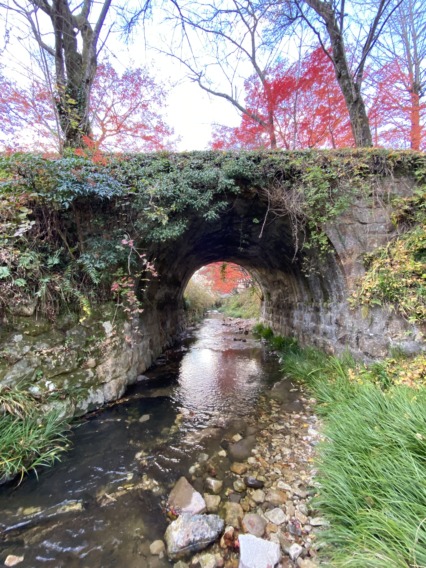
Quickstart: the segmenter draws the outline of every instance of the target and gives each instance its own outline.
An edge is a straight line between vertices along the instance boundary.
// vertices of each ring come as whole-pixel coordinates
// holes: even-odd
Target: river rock
[[[157,540],[153,542],[152,542],[150,546],[150,551],[152,555],[161,556],[164,554],[165,550],[165,545],[163,541],[161,540]]]
[[[213,495],[205,493],[203,497],[205,501],[208,514],[209,513],[217,513],[221,500],[220,496],[218,495]]]
[[[262,489],[264,486],[264,482],[252,476],[247,476],[243,479],[246,486],[254,489]]]
[[[224,527],[224,522],[218,515],[193,515],[185,513],[170,524],[165,533],[165,539],[167,547],[167,553],[171,560],[176,560],[188,554],[199,551],[203,549],[218,538]]]
[[[248,533],[258,537],[262,537],[264,535],[266,526],[267,524],[266,520],[259,515],[254,513],[248,513],[243,517],[241,525],[245,533]]]
[[[276,525],[280,525],[284,523],[286,519],[286,514],[279,508],[275,508],[265,513],[265,517],[272,523]]]
[[[230,468],[230,470],[234,473],[240,475],[242,475],[247,472],[248,467],[246,464],[238,462],[233,462]]]
[[[221,481],[211,477],[207,477],[205,480],[205,484],[206,488],[210,490],[211,492],[215,494],[219,494],[221,492],[223,485],[223,481]]]
[[[286,503],[288,498],[286,493],[282,491],[274,489],[272,489],[267,492],[265,499],[267,502],[275,506],[278,506],[283,504]]]
[[[257,489],[252,493],[251,497],[255,503],[260,504],[262,504],[265,500],[265,493],[261,489]]]
[[[288,553],[292,561],[296,562],[298,558],[302,555],[303,551],[303,547],[300,545],[296,543],[295,543],[290,546]]]
[[[230,525],[238,529],[240,525],[240,521],[245,513],[244,512],[240,504],[232,502],[227,502],[225,505],[225,517],[226,525]]]
[[[245,491],[246,490],[246,486],[244,482],[240,479],[238,479],[233,482],[233,487],[236,492],[241,493]]]
[[[12,567],[17,565],[23,561],[24,560],[24,556],[8,555],[5,560],[5,561],[4,565],[8,567]]]
[[[231,459],[238,462],[246,460],[251,454],[252,449],[256,446],[256,436],[249,436],[235,443],[230,444],[228,448],[228,453]]]
[[[199,556],[198,561],[200,568],[216,568],[217,565],[216,558],[213,554],[207,553],[206,553]]]
[[[318,566],[318,564],[312,560],[308,559],[304,559],[300,557],[297,560],[297,566],[300,568],[317,568]]]
[[[175,485],[170,494],[168,499],[167,506],[178,514],[185,513],[196,514],[206,512],[206,504],[201,494],[194,489],[185,477],[181,477]]]
[[[271,542],[264,540],[252,535],[239,535],[240,553],[240,559],[239,568],[272,568],[278,564],[281,558],[280,546],[276,543]]]
[[[320,526],[329,526],[329,522],[324,518],[320,517],[315,517],[310,520],[310,524],[315,527]]]

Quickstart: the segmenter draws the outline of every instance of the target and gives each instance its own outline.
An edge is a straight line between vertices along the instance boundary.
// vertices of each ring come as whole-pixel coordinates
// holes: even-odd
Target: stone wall
[[[353,308],[348,300],[365,272],[363,259],[364,255],[389,242],[397,233],[391,217],[392,211],[386,198],[388,194],[407,196],[413,191],[413,181],[405,177],[398,179],[390,178],[377,182],[371,195],[357,198],[350,208],[325,229],[332,246],[332,253],[325,259],[313,260],[312,273],[307,276],[295,267],[289,274],[281,271],[263,273],[263,279],[266,283],[266,291],[263,313],[264,321],[280,334],[296,336],[303,345],[316,345],[332,353],[341,353],[347,350],[359,358],[368,360],[386,356],[394,348],[410,354],[418,352],[425,348],[424,331],[410,323],[388,307]]]
[[[0,385],[10,386],[21,382],[28,385],[35,395],[46,390],[57,394],[57,403],[67,415],[78,415],[99,407],[122,396],[128,386],[136,381],[138,376],[146,370],[166,347],[172,343],[178,332],[178,323],[174,314],[153,310],[145,312],[140,319],[127,320],[120,316],[115,306],[109,304],[96,308],[91,316],[80,322],[75,314],[61,315],[54,324],[36,314],[10,317],[1,327],[0,374]]]

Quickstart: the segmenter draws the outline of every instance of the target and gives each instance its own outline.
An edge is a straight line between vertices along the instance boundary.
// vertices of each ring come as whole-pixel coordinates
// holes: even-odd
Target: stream
[[[201,325],[186,332],[178,346],[163,354],[137,384],[129,388],[123,399],[82,419],[71,434],[72,447],[53,468],[30,474],[18,486],[16,482],[0,488],[0,563],[10,554],[23,557],[20,567],[83,568],[160,568],[174,565],[167,558],[150,554],[150,543],[163,537],[168,524],[165,503],[172,487],[184,475],[201,494],[205,477],[213,476],[224,481],[223,499],[232,492],[234,477],[229,471],[234,457],[225,451],[235,436],[245,439],[254,438],[256,421],[265,409],[260,407],[262,399],[282,377],[277,359],[261,342],[253,337],[246,322],[211,312]],[[279,411],[293,414],[301,411],[300,393],[291,383],[280,381]]]

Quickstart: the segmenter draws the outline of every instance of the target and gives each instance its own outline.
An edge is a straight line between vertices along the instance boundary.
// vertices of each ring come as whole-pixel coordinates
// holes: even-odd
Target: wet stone
[[[217,513],[221,500],[220,496],[218,495],[213,495],[205,493],[204,495],[204,499],[206,504],[207,512],[210,513]]]
[[[241,519],[243,518],[244,512],[240,504],[239,503],[227,502],[225,505],[225,520],[226,524],[234,527],[239,529]]]
[[[207,553],[199,556],[198,561],[200,568],[216,568],[217,564],[216,559],[214,555],[209,553]]]
[[[196,514],[206,511],[206,504],[201,494],[194,489],[185,477],[181,477],[175,485],[169,496],[167,504],[168,508],[179,514],[182,513],[187,513]]]
[[[242,520],[242,527],[244,532],[251,534],[258,537],[262,537],[264,535],[266,526],[267,524],[266,520],[259,515],[255,513],[247,513]]]
[[[224,522],[218,515],[192,515],[185,512],[176,520],[171,523],[167,529],[165,535],[168,556],[173,560],[181,558],[191,553],[202,550],[217,539],[222,531],[224,526]]]
[[[229,455],[233,460],[238,461],[243,461],[247,459],[251,454],[251,450],[256,446],[256,440],[255,436],[249,436],[237,442],[229,445],[228,450]]]
[[[162,556],[164,554],[165,550],[165,545],[163,541],[161,540],[157,540],[150,544],[150,551],[152,555]]]
[[[215,494],[219,494],[221,491],[223,486],[223,482],[219,480],[209,477],[205,479],[205,485],[208,490]]]
[[[230,470],[234,473],[240,475],[242,475],[247,472],[248,467],[246,464],[238,462],[233,462],[230,468]]]
[[[8,567],[12,567],[17,565],[24,561],[24,556],[8,555],[6,558],[4,565]]]
[[[261,489],[263,488],[265,483],[263,481],[256,478],[252,476],[248,476],[244,477],[244,482],[246,486],[252,488],[257,489]]]
[[[233,486],[234,490],[238,492],[239,493],[243,492],[246,490],[246,486],[244,482],[242,480],[238,479],[235,482],[234,480]]]
[[[251,497],[255,503],[260,504],[262,504],[265,500],[265,493],[261,489],[257,489],[259,490],[256,490],[252,493]]]

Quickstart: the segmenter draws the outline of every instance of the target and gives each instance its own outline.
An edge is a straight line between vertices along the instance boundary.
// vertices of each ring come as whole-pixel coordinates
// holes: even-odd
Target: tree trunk
[[[361,94],[357,93],[356,85],[353,84],[348,87],[347,85],[343,86],[340,80],[339,82],[349,113],[351,127],[356,147],[369,147],[373,146],[372,136],[369,121],[364,102]]]
[[[418,151],[420,150],[421,140],[420,107],[420,95],[414,85],[410,94],[411,98],[410,121],[410,145],[411,149]]]
[[[63,148],[75,148],[85,146],[85,137],[91,137],[91,129],[89,113],[90,94],[97,67],[97,42],[112,0],[102,0],[100,13],[94,28],[90,22],[90,12],[94,4],[94,0],[85,0],[80,5],[80,11],[77,15],[71,8],[71,0],[52,0],[51,4],[41,0],[30,0],[34,7],[43,11],[50,18],[54,35],[54,47],[48,46],[32,21],[32,27],[35,37],[41,48],[54,58],[56,79],[56,98],[55,102],[63,137]]]
[[[321,0],[303,0],[322,18],[328,33],[332,50],[330,57],[334,65],[337,80],[342,91],[348,110],[355,143],[356,147],[372,147],[372,137],[367,114],[361,91],[363,65],[359,67],[356,77],[353,76],[347,60],[342,28],[339,24],[336,18],[337,16],[333,9],[331,3]],[[323,43],[322,45],[324,50],[328,53]]]

